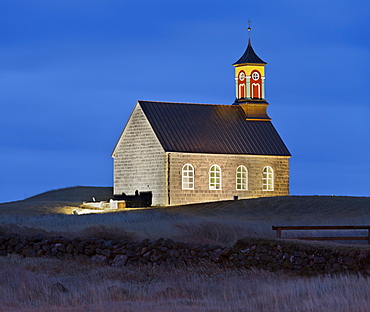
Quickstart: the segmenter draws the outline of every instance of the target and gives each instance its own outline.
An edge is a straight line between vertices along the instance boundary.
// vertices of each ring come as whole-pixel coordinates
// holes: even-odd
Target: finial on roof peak
[[[251,27],[250,26],[251,22],[249,18],[248,21],[248,29],[247,27],[248,33],[248,41],[250,41],[250,35]]]

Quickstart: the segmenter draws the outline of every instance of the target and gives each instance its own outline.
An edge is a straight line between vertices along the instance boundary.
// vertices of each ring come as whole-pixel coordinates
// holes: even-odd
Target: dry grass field
[[[195,267],[167,268],[156,266],[114,268],[91,263],[42,258],[26,258],[11,255],[0,258],[0,311],[198,311],[370,311],[370,279],[358,276],[333,276],[301,277],[255,270],[224,269],[208,264]],[[334,224],[341,225],[353,224],[370,225],[370,197],[297,196],[254,199],[182,206],[134,210],[100,214],[70,215],[72,210],[94,197],[98,200],[110,199],[111,188],[77,187],[47,192],[22,201],[0,204],[0,232],[6,233],[13,232],[28,234],[44,233],[74,237],[128,238],[134,240],[168,238],[180,241],[204,243],[231,246],[239,239],[246,236],[273,237],[272,225]]]
[[[306,278],[253,270],[226,270],[213,266],[207,265],[195,267],[174,268],[152,267],[125,267],[120,269],[88,263],[79,263],[54,259],[22,259],[14,257],[0,259],[1,271],[0,296],[0,311],[117,311],[142,311],[161,312],[184,311],[188,312],[209,311],[288,311],[292,312],[301,311],[329,312],[369,311],[370,295],[370,280],[357,276],[322,276]]]

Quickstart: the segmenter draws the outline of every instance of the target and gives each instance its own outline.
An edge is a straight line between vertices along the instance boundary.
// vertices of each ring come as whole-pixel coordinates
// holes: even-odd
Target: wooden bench
[[[366,240],[370,245],[370,226],[358,226],[354,225],[352,226],[272,226],[272,230],[276,230],[276,237],[282,239],[289,239],[312,240],[319,240],[323,241],[336,240],[340,241],[349,240]],[[332,237],[334,236],[326,237],[282,237],[282,231],[284,230],[341,230],[367,230],[367,236],[338,236]]]

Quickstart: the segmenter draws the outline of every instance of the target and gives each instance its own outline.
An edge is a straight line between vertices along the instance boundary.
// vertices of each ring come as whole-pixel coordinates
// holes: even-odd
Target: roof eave
[[[258,65],[263,66],[269,63],[264,62],[262,63],[241,63],[235,62],[237,63],[231,64],[236,67],[236,66],[249,65]]]
[[[137,101],[135,105],[133,110],[131,112],[130,116],[127,121],[124,127],[124,128],[121,133],[118,140],[117,141],[113,150],[110,157],[115,158],[115,152],[122,137],[126,129],[128,123],[132,116],[134,112],[136,107],[139,105],[140,107],[140,101]]]

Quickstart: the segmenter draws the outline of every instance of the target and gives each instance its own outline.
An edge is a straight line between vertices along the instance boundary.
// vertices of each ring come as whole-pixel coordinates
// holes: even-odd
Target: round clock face
[[[245,73],[244,72],[240,72],[239,75],[239,80],[244,81],[245,77]]]
[[[252,75],[252,79],[254,80],[258,80],[260,76],[258,72],[254,72]]]

